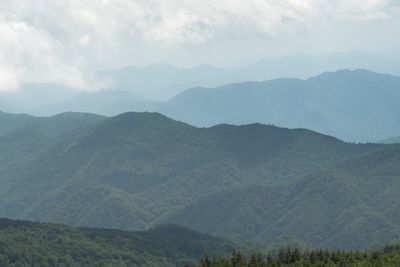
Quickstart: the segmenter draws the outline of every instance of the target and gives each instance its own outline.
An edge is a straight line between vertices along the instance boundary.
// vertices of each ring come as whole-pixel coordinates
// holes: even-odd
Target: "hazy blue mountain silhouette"
[[[327,72],[305,80],[295,79],[279,79],[260,82],[249,82],[227,85],[216,88],[195,88],[187,90],[173,98],[160,107],[160,112],[175,119],[199,126],[209,126],[221,123],[246,124],[255,122],[270,123],[291,128],[308,128],[326,134],[350,141],[374,141],[381,140],[386,137],[396,136],[400,131],[400,77],[380,74],[364,70],[342,70],[335,72]]]

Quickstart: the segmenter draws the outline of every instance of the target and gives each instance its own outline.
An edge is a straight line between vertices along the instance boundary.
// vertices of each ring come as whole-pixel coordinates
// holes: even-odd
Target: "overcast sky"
[[[400,0],[108,0],[0,0],[0,90],[16,89],[24,82],[57,82],[68,86],[85,89],[101,86],[95,82],[92,75],[95,70],[118,67],[126,65],[142,65],[157,62],[169,63],[180,66],[191,66],[201,63],[206,63],[219,66],[232,66],[243,65],[267,56],[287,55],[297,53],[319,54],[355,50],[361,50],[381,54],[398,54],[400,45]]]

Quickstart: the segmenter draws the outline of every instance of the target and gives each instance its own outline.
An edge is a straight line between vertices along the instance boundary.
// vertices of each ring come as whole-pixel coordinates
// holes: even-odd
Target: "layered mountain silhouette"
[[[215,88],[206,88],[198,87],[189,89],[165,102],[149,101],[129,91],[105,90],[89,93],[83,93],[67,101],[54,104],[48,104],[28,111],[33,115],[48,116],[70,111],[95,113],[107,116],[114,116],[123,112],[136,111],[158,112],[180,121],[201,127],[208,127],[223,123],[239,125],[254,123],[272,124],[283,127],[292,128],[305,128],[337,137],[345,141],[360,142],[377,142],[394,136],[398,136],[400,132],[400,109],[398,104],[400,100],[400,77],[375,73],[365,70],[342,70],[335,72],[327,72],[306,80],[286,78],[257,82],[248,82],[226,85]]]
[[[262,82],[250,82],[228,85],[213,89],[207,88],[193,88],[178,95],[162,105],[159,111],[175,119],[199,126],[209,126],[221,123],[227,123],[240,125],[257,122],[268,123],[291,128],[306,128],[337,137],[348,141],[369,142],[381,140],[387,137],[396,136],[400,131],[400,77],[379,74],[363,70],[352,71],[344,70],[335,72],[328,72],[306,80],[294,79],[279,79]]]
[[[223,124],[209,128],[198,128],[176,121],[157,113],[125,113],[111,118],[81,113],[69,113],[47,118],[1,113],[0,124],[5,126],[0,133],[1,158],[0,163],[0,216],[69,224],[76,226],[106,227],[128,230],[140,230],[156,224],[172,222],[217,235],[260,242],[267,245],[296,243],[311,247],[363,249],[398,241],[399,208],[399,145],[352,144],[305,129],[289,129],[259,124],[236,126]]]
[[[204,64],[191,68],[181,68],[166,64],[153,64],[145,67],[131,66],[110,70],[102,71],[98,73],[99,77],[112,81],[112,88],[119,90],[132,91],[148,98],[163,101],[172,97],[186,89],[193,87],[214,87],[234,83],[249,81],[259,81],[287,77],[306,79],[327,71],[336,71],[342,69],[368,69],[372,71],[386,73],[394,75],[400,75],[400,61],[382,56],[375,55],[360,51],[352,51],[345,53],[338,53],[327,55],[315,55],[297,54],[289,56],[279,57],[270,57],[264,58],[252,64],[240,67],[222,68],[212,66]]]

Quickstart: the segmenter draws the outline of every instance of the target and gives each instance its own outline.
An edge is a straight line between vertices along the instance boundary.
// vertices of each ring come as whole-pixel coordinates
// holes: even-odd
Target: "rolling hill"
[[[306,128],[345,140],[359,142],[370,142],[397,135],[400,131],[400,77],[379,74],[364,70],[357,70],[353,71],[343,70],[335,72],[328,72],[306,80],[294,79],[279,79],[261,82],[250,82],[228,85],[212,89],[208,88],[196,88],[190,89],[176,96],[160,107],[159,112],[175,119],[199,126],[210,126],[222,123],[226,123],[239,125],[257,122],[268,123],[290,128]]]
[[[43,121],[45,125],[34,131],[37,124],[24,123],[19,126],[9,127],[9,132],[0,135],[1,158],[0,163],[0,216],[85,226],[131,230],[141,230],[160,223],[176,223],[209,233],[237,239],[254,240],[270,246],[294,243],[307,247],[362,249],[384,245],[398,240],[398,187],[400,151],[398,145],[352,144],[305,129],[289,129],[259,124],[236,126],[223,124],[209,128],[198,128],[171,119],[157,113],[126,113],[110,118],[93,115],[69,113],[47,118],[2,114],[10,120]],[[77,123],[61,123],[68,130],[50,131],[52,123],[64,117],[82,122],[79,128]],[[42,132],[53,132],[49,136]]]
[[[4,219],[0,219],[0,266],[7,266],[174,266],[188,264],[196,264],[205,254],[212,255],[229,255],[238,246],[232,242],[192,231],[185,228],[173,225],[160,225],[146,231],[138,232],[128,232],[116,230],[87,228],[74,228],[64,225],[37,223],[26,221],[19,221]]]

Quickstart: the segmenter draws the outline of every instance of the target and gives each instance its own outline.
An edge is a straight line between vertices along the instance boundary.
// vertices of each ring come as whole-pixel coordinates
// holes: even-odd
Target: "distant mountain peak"
[[[113,117],[115,119],[120,119],[139,120],[150,120],[148,121],[155,120],[173,120],[161,114],[156,112],[126,112]]]
[[[367,69],[362,68],[359,68],[355,69],[342,69],[334,71],[327,71],[320,74],[309,78],[305,81],[317,80],[323,78],[328,78],[335,79],[346,78],[357,79],[361,78],[382,77],[398,77],[396,76],[374,72]]]
[[[106,125],[112,124],[114,128],[122,127],[126,129],[134,129],[140,127],[151,127],[151,128],[167,130],[171,126],[176,127],[174,126],[194,127],[182,122],[176,121],[166,116],[156,112],[127,112],[110,118],[109,120],[105,121]]]

